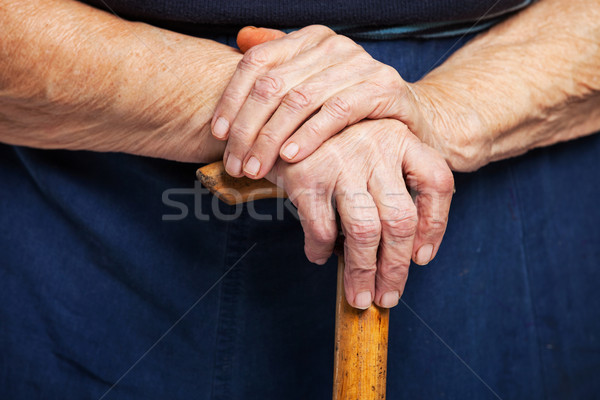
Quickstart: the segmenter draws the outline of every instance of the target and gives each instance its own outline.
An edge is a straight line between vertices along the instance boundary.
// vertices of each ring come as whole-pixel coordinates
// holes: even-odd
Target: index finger
[[[311,26],[289,34],[269,42],[257,45],[249,49],[244,55],[226,88],[215,110],[211,124],[212,133],[215,138],[222,140],[227,140],[230,126],[236,116],[238,111],[246,100],[257,78],[273,67],[287,61],[306,49],[314,46],[327,36],[335,34],[332,30],[323,26]]]

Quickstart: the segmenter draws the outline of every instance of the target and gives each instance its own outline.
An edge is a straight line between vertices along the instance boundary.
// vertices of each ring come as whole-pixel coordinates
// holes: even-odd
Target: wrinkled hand
[[[344,250],[346,264],[345,277],[346,296],[350,304],[358,308],[367,308],[373,301],[383,307],[392,307],[396,305],[405,285],[411,258],[419,264],[426,264],[434,258],[444,234],[453,190],[453,177],[445,161],[437,152],[421,142],[400,122],[388,118],[374,121],[362,121],[351,126],[327,141],[310,156],[298,163],[291,164],[279,159],[266,178],[283,186],[298,210],[305,235],[305,252],[309,260],[318,264],[324,264],[331,254],[337,237],[334,204],[339,214],[345,239]],[[406,186],[417,192],[415,202],[411,197]]]
[[[212,122],[212,135],[221,140],[228,140],[224,156],[225,167],[230,175],[238,177],[245,175],[252,178],[261,178],[271,169],[279,156],[290,163],[303,160],[328,139],[346,127],[364,119],[396,118],[411,126],[411,118],[419,114],[413,111],[414,102],[412,93],[395,69],[374,59],[361,47],[348,38],[337,34],[327,27],[314,25],[286,35],[279,31],[251,28],[244,28],[237,37],[242,49],[248,48],[216,108]]]

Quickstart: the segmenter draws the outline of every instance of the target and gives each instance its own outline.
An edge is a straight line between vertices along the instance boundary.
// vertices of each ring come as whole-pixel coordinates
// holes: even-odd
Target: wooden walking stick
[[[387,352],[388,344],[389,310],[373,305],[366,310],[359,310],[349,306],[344,293],[344,257],[340,255],[338,264],[334,361],[333,400],[365,400],[386,399]],[[248,178],[233,178],[226,173],[222,161],[201,167],[197,173],[198,179],[218,198],[231,205],[253,200],[286,196],[282,190],[267,180],[252,180]]]

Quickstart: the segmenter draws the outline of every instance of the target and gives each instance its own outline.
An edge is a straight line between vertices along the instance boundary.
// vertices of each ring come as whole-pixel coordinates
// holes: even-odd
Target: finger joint
[[[418,221],[418,217],[416,207],[412,206],[407,208],[402,209],[398,208],[392,215],[381,221],[384,226],[384,230],[388,232],[392,240],[404,240],[412,238],[416,233]]]
[[[279,76],[267,74],[259,77],[256,81],[254,85],[252,93],[252,97],[256,100],[262,103],[265,103],[269,101],[274,97],[278,97],[282,92],[284,87],[283,80]]]
[[[358,245],[365,246],[373,246],[378,245],[380,239],[381,227],[380,223],[373,220],[369,221],[365,221],[353,222],[348,225],[348,228],[345,233],[348,238]]]
[[[255,71],[260,69],[268,64],[270,58],[269,51],[264,47],[259,45],[251,48],[245,53],[243,57],[238,64],[238,68],[245,71]]]
[[[289,109],[296,112],[300,112],[308,107],[311,103],[311,96],[309,92],[306,88],[300,87],[295,87],[290,90],[283,100],[282,103]]]
[[[351,108],[349,103],[344,99],[338,96],[336,96],[325,102],[323,108],[331,117],[335,119],[344,121],[348,122],[351,111]]]

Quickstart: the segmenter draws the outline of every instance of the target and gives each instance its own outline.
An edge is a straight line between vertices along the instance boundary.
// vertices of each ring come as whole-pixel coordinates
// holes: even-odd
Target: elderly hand
[[[453,176],[443,158],[435,151],[418,140],[403,123],[390,119],[381,119],[374,121],[363,121],[346,128],[342,134],[334,136],[303,161],[291,164],[280,159],[266,177],[274,182],[281,183],[298,209],[305,235],[305,252],[310,261],[323,265],[331,254],[337,237],[334,202],[340,217],[342,230],[345,236],[345,284],[347,301],[356,308],[367,308],[373,300],[382,307],[392,307],[396,305],[405,285],[411,258],[419,264],[426,264],[434,258],[444,234],[453,190]],[[407,190],[407,186],[417,193],[415,203]]]
[[[223,157],[229,175],[239,177],[245,174],[252,178],[261,178],[271,169],[279,156],[289,162],[297,162],[308,156],[326,140],[346,127],[364,119],[396,118],[411,126],[411,117],[419,114],[411,111],[413,104],[411,91],[395,69],[372,58],[361,46],[323,26],[310,26],[286,35],[279,31],[251,28],[242,29],[237,41],[250,41],[253,35],[259,35],[254,41],[261,43],[249,49],[241,60],[214,113],[212,124],[213,135],[220,140],[229,140]],[[276,40],[265,41],[279,36]]]

